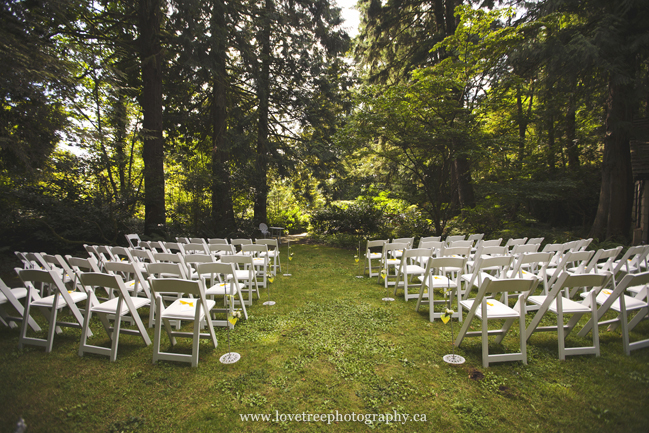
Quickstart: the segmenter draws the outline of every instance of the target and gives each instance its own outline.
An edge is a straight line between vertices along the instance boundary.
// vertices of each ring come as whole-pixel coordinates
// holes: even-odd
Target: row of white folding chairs
[[[621,247],[608,250],[569,252],[565,254],[558,267],[550,268],[553,257],[552,252],[521,252],[517,254],[507,254],[504,247],[490,247],[500,249],[493,255],[480,255],[468,266],[469,261],[468,247],[463,248],[448,248],[444,250],[445,255],[434,257],[431,249],[404,249],[401,259],[390,259],[383,261],[389,265],[382,272],[385,288],[393,284],[395,296],[398,288],[403,287],[405,300],[419,298],[417,309],[421,302],[424,286],[428,284],[435,288],[442,287],[457,290],[457,296],[466,299],[472,289],[479,287],[487,276],[494,276],[499,279],[512,278],[529,278],[537,275],[543,283],[543,289],[546,294],[562,271],[568,270],[574,273],[591,273],[607,271],[612,272],[614,260],[622,249]],[[408,291],[413,285],[414,276],[420,281],[414,283],[414,288],[419,288],[419,294]],[[388,250],[399,247],[391,245]],[[574,298],[575,292],[567,295]],[[392,273],[390,263],[394,269]],[[486,247],[483,251],[489,251]]]
[[[136,296],[140,295],[150,297],[149,289],[144,276],[171,276],[183,279],[201,279],[201,273],[199,267],[203,264],[222,262],[231,263],[235,266],[237,283],[243,283],[245,287],[242,291],[247,292],[246,305],[251,305],[255,294],[258,300],[260,296],[260,287],[266,287],[268,274],[268,257],[254,257],[250,255],[236,255],[224,256],[219,262],[212,255],[187,255],[163,253],[153,253],[121,247],[107,248],[111,255],[111,260],[104,260],[100,263],[92,253],[89,258],[77,258],[70,256],[51,255],[36,253],[31,253],[35,263],[28,267],[32,269],[50,270],[56,273],[65,284],[75,286],[75,273],[80,271],[99,272],[118,272],[125,277],[127,287]],[[252,245],[245,248],[256,253],[267,253],[266,245]],[[48,285],[41,285],[40,295],[51,294],[52,288]],[[108,292],[107,297],[112,298],[114,293]],[[149,318],[151,327],[153,315]],[[244,304],[244,300],[240,299],[239,303]],[[146,260],[142,259],[142,255],[146,255]]]
[[[21,317],[12,319],[21,323],[19,346],[32,345],[44,347],[47,352],[51,352],[55,334],[60,332],[60,327],[76,327],[82,329],[79,354],[92,353],[110,356],[111,362],[116,360],[120,332],[141,336],[146,345],[150,345],[151,341],[138,312],[141,307],[150,306],[150,316],[156,315],[160,320],[156,320],[154,335],[154,346],[153,363],[160,359],[191,362],[194,367],[198,362],[198,338],[211,338],[215,348],[217,343],[211,316],[216,302],[206,297],[217,295],[235,296],[238,283],[232,278],[227,282],[228,276],[234,273],[234,264],[214,263],[203,265],[202,273],[211,276],[194,281],[177,278],[157,278],[151,275],[145,284],[150,288],[150,297],[135,297],[119,273],[75,272],[75,285],[66,285],[57,271],[45,269],[15,269],[25,286],[22,290],[26,292],[24,310],[19,303]],[[192,355],[161,352],[160,347],[160,337],[163,324],[168,334],[171,345],[175,345],[177,337],[194,337]],[[92,333],[89,326],[92,314],[97,314],[111,342],[108,348],[87,343]],[[30,314],[35,309],[42,310],[50,323],[46,339],[27,335],[28,324],[36,331],[40,331],[40,327],[32,325],[33,320]],[[172,331],[171,321],[194,320],[194,332]],[[117,296],[102,303],[95,294],[97,287],[102,287],[107,291],[117,292]],[[35,286],[41,284],[52,286],[54,294],[41,298]],[[59,309],[70,308],[74,321],[68,322],[58,320]],[[177,298],[169,305],[165,306],[162,298],[174,292]],[[5,284],[0,284],[0,293],[15,293],[15,289],[6,289]],[[127,319],[136,329],[125,328],[123,323]],[[86,300],[85,310],[78,308],[77,304]],[[234,308],[232,303],[224,309],[231,314]],[[209,333],[200,332],[206,325]],[[124,263],[113,263],[113,265],[129,265]],[[137,274],[136,268],[131,269]]]
[[[458,348],[466,336],[482,336],[483,365],[487,367],[490,362],[518,360],[527,363],[526,344],[535,332],[557,332],[558,348],[558,358],[564,360],[567,356],[589,354],[600,355],[599,326],[609,325],[609,329],[619,326],[621,328],[622,344],[625,354],[629,355],[632,350],[649,347],[649,339],[630,342],[630,332],[649,312],[649,298],[646,287],[649,283],[649,272],[634,274],[627,274],[614,289],[607,288],[608,282],[612,277],[611,272],[574,274],[564,270],[555,281],[548,293],[543,295],[535,295],[535,290],[541,279],[508,279],[500,280],[488,278],[483,281],[475,298],[460,301],[460,305],[469,310],[455,342]],[[488,351],[488,335],[497,335],[496,343],[500,343],[516,320],[519,320],[520,352],[513,354],[490,355]],[[577,347],[566,347],[566,338],[575,328],[583,316],[590,316],[587,322],[577,334],[583,338],[591,334],[592,345]],[[497,294],[515,291],[519,293],[516,305],[512,306],[494,299]],[[581,300],[573,300],[562,295],[565,293],[574,292],[584,288],[587,290]],[[542,319],[549,313],[556,316],[556,326],[540,326]],[[489,330],[487,326],[490,319],[505,320],[501,329]],[[525,317],[529,306],[537,307],[530,324],[525,327]],[[474,317],[481,321],[481,331],[470,332],[469,328]],[[625,294],[632,287],[641,287],[640,292],[633,296]],[[610,310],[614,318],[607,320],[601,320]],[[564,316],[572,316],[565,324]]]
[[[434,249],[433,256],[444,256],[444,250],[448,248],[470,248],[469,253],[472,258],[476,255],[482,255],[482,248],[500,247],[502,243],[502,239],[484,240],[482,233],[477,235],[471,235],[465,240],[463,235],[455,236],[449,236],[445,241],[441,241],[439,237],[424,237],[420,238],[418,248],[430,248]],[[368,240],[366,245],[365,262],[364,272],[369,270],[369,277],[378,276],[383,262],[379,267],[379,272],[372,271],[373,260],[382,260],[385,256],[383,249],[389,244],[406,244],[401,248],[392,249],[390,253],[394,258],[399,258],[402,248],[412,248],[414,238],[398,238],[391,240]],[[520,238],[518,239],[510,238],[502,248],[507,252],[513,254],[518,254],[524,252],[536,252],[544,238]]]
[[[539,331],[554,331],[558,332],[559,358],[564,360],[567,355],[588,354],[599,354],[598,327],[591,325],[596,321],[601,325],[621,326],[623,345],[626,355],[632,350],[649,346],[649,339],[630,343],[629,333],[649,312],[649,298],[648,293],[649,273],[637,274],[629,273],[614,288],[607,288],[613,272],[593,269],[588,273],[583,266],[570,272],[564,269],[550,281],[550,289],[539,295],[534,295],[538,285],[546,280],[530,273],[520,274],[521,264],[535,260],[549,262],[551,254],[547,253],[521,254],[511,271],[507,273],[508,263],[513,258],[505,256],[482,258],[486,269],[492,265],[501,267],[500,279],[486,273],[476,281],[476,274],[460,276],[456,269],[461,269],[466,258],[458,257],[431,258],[421,280],[417,309],[424,301],[424,292],[428,298],[430,320],[441,317],[446,312],[435,312],[434,289],[439,288],[446,289],[452,300],[453,294],[458,300],[458,307],[452,316],[462,321],[462,308],[469,310],[455,345],[460,345],[464,337],[480,335],[483,339],[483,364],[487,367],[489,363],[517,359],[526,363],[525,344],[532,334]],[[502,355],[488,355],[487,335],[497,334],[500,342],[516,318],[521,326],[521,353]],[[593,346],[566,349],[565,338],[585,314],[591,314],[591,319],[578,334],[584,338],[590,331],[593,336]],[[404,260],[394,291],[395,296],[399,287],[404,287],[404,296],[407,297],[407,267]],[[542,318],[548,311],[557,315],[557,326],[545,327],[538,326]],[[487,319],[507,319],[502,329],[495,331],[487,331]],[[468,332],[468,327],[474,316],[481,320],[483,330],[476,332]],[[537,311],[530,325],[525,330],[525,315],[528,310]],[[517,293],[517,303],[513,308],[509,306],[507,294]],[[617,317],[607,321],[599,322],[608,310],[614,311]],[[473,284],[478,290],[475,299],[467,299]],[[419,254],[415,249],[404,254],[406,260]],[[567,325],[563,326],[563,315],[573,315]],[[468,284],[462,294],[461,279],[467,279]],[[581,290],[581,299],[570,299]],[[629,321],[628,314],[635,310],[635,316]],[[619,253],[620,248],[615,248],[610,256],[615,257],[614,253]],[[625,290],[636,294],[633,296],[626,295]],[[495,295],[503,295],[499,301],[495,299]],[[455,281],[448,275],[456,273]],[[447,306],[445,299],[437,301]],[[434,273],[433,268],[443,272]]]

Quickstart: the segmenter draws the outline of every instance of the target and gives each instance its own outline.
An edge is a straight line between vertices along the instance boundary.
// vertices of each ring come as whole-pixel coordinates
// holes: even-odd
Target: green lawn
[[[267,293],[249,309],[249,321],[240,321],[230,333],[231,347],[243,357],[235,365],[222,365],[218,358],[228,351],[226,329],[217,329],[218,349],[210,349],[207,340],[202,341],[199,368],[177,363],[151,364],[152,347],[144,347],[140,338],[122,335],[117,362],[111,364],[105,356],[77,356],[80,330],[67,329],[55,338],[53,353],[47,354],[39,347],[18,351],[18,331],[0,327],[0,431],[9,433],[22,415],[30,432],[162,432],[367,431],[371,430],[409,432],[463,431],[646,432],[649,425],[649,348],[624,356],[619,333],[601,329],[601,357],[576,356],[562,362],[557,359],[556,333],[535,333],[528,346],[528,366],[515,361],[482,368],[480,339],[466,339],[458,352],[468,360],[463,366],[447,366],[441,357],[450,352],[450,325],[429,322],[427,306],[415,313],[415,301],[381,302],[386,290],[373,279],[355,279],[360,267],[354,263],[354,252],[322,246],[294,245],[289,277],[278,277],[272,285],[273,308],[262,305]],[[354,414],[425,415],[426,422],[345,422],[344,417]],[[343,420],[334,423],[289,421],[289,414],[338,414]],[[500,348],[492,344],[492,351],[515,351],[518,345],[516,325]],[[241,414],[271,414],[272,420],[278,413],[284,421],[242,421]],[[109,342],[98,321],[94,322],[92,343]],[[634,338],[647,338],[649,323],[642,323],[634,332]],[[189,341],[181,343],[178,350],[190,352]],[[41,323],[45,322],[40,312],[33,315]],[[286,267],[286,251],[283,247],[283,263]]]

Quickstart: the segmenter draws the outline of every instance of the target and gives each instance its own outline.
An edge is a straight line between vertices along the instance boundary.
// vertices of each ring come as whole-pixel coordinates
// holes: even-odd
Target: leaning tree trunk
[[[609,93],[607,103],[606,134],[604,140],[604,152],[602,166],[602,177],[598,210],[589,236],[602,240],[614,238],[621,240],[627,240],[630,233],[633,183],[632,178],[630,152],[630,130],[633,114],[632,104],[633,98],[633,84],[628,80],[624,80],[622,76],[612,74],[609,80]]]
[[[160,38],[161,14],[161,0],[140,0],[139,7],[140,54],[143,86],[141,97],[141,104],[143,112],[143,151],[145,194],[145,224],[144,231],[147,236],[156,233],[161,234],[165,222],[164,169],[164,145],[162,133],[162,120],[163,116],[162,99],[162,54]]]

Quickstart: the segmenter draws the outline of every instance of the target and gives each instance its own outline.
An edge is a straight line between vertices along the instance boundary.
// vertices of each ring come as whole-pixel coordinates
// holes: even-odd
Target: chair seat
[[[476,279],[476,281],[474,281],[474,285],[478,285],[478,284],[477,280],[484,281],[484,279],[489,277],[493,278],[493,275],[481,271]],[[471,281],[473,274],[462,274],[460,277],[462,280],[467,282]]]
[[[175,300],[172,304],[163,311],[161,316],[163,319],[178,320],[194,320],[196,312],[195,310],[201,299],[187,298]],[[215,301],[211,300],[207,300],[207,307],[209,311],[214,307]],[[205,316],[205,312],[202,308],[199,320],[202,320]]]
[[[54,299],[56,295],[51,295],[40,299],[35,301],[30,305],[37,307],[44,307],[51,308],[53,307]],[[87,299],[87,294],[80,292],[73,291],[68,293],[74,303],[76,303]],[[58,304],[58,308],[61,308],[67,305],[66,300],[61,296],[59,296]]]
[[[249,271],[247,270],[235,270],[235,278],[238,280],[246,280],[250,279],[251,276]],[[231,278],[233,276],[228,274],[227,278]],[[254,278],[254,273],[253,276]]]
[[[19,287],[21,288],[14,288],[10,289],[11,292],[16,299],[21,299],[27,296],[27,289],[23,287]],[[5,295],[1,292],[0,293],[0,304],[6,303],[7,299]]]
[[[403,273],[408,275],[415,274],[422,274],[425,272],[425,268],[422,267],[418,265],[407,265],[404,267],[404,271]]]
[[[117,314],[117,309],[119,298],[117,297],[92,307],[92,312],[96,313]],[[136,310],[141,307],[150,305],[150,300],[147,298],[130,297]],[[121,314],[126,315],[129,311],[128,306],[125,302],[122,303]]]
[[[487,305],[487,316],[489,319],[508,318],[516,318],[521,314],[516,311],[508,306],[494,299],[489,299],[486,301]],[[462,301],[460,302],[462,306],[469,310],[471,309],[475,300],[473,298],[468,300]],[[482,319],[482,308],[478,307],[476,310],[475,314],[478,318]]]
[[[633,293],[638,293],[647,286],[645,285],[640,285],[636,286],[628,287],[627,290]]]
[[[532,279],[536,277],[537,276],[533,273],[528,271],[523,270],[519,272],[514,275],[514,272],[515,271],[511,270],[506,272],[507,279],[508,278],[515,278]]]
[[[382,253],[375,252],[377,253],[370,253],[367,257],[372,260],[377,259],[381,259],[382,257]]]
[[[279,256],[279,252],[276,250],[271,250],[271,251],[259,253],[261,257],[265,257],[274,258]]]
[[[457,286],[456,282],[446,276],[434,275],[432,278],[432,288],[456,288]],[[425,281],[425,285],[430,288],[431,279],[421,276],[417,278],[421,281]]]
[[[231,289],[228,284],[224,283],[219,283],[212,286],[205,290],[205,294],[209,296],[210,295],[214,296],[215,295],[224,295],[229,294],[231,293]],[[234,294],[238,293],[236,286],[233,291],[233,295]]]
[[[591,312],[591,308],[579,303],[566,298],[562,298],[563,314],[582,313],[587,313]],[[527,300],[539,306],[543,304],[547,297],[542,295],[538,296],[529,296]],[[556,305],[556,298],[549,304],[548,310],[556,314],[558,311]]]
[[[124,284],[126,286],[127,290],[132,292],[133,291],[135,290],[135,285],[136,281],[134,280],[130,280],[132,281],[125,281]]]
[[[640,309],[648,306],[647,302],[630,296],[624,295],[624,297],[626,310],[629,311]],[[596,302],[601,305],[605,302],[613,292],[607,289],[605,289],[600,291],[596,298]],[[611,304],[610,308],[618,313],[621,312],[621,307],[619,297]],[[579,296],[585,297],[589,294],[587,293],[583,293]]]

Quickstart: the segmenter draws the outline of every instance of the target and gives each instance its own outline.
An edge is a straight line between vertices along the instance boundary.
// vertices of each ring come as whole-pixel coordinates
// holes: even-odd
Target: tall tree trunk
[[[271,14],[273,10],[273,4],[272,0],[266,0],[264,11],[264,22],[260,40],[261,48],[261,62],[259,76],[257,85],[257,96],[259,105],[258,110],[258,136],[256,154],[256,170],[254,202],[254,219],[257,224],[267,221],[267,204],[268,188],[267,181],[268,161],[269,111],[271,49],[270,44],[271,22]]]
[[[547,123],[548,145],[547,163],[550,171],[554,171],[556,167],[556,147],[555,138],[554,117],[553,113],[548,113]]]
[[[165,212],[164,157],[164,145],[162,133],[162,120],[163,116],[162,97],[162,54],[160,38],[161,26],[161,0],[139,0],[138,18],[140,35],[140,53],[143,87],[141,97],[141,104],[143,112],[143,149],[145,196],[145,234],[150,235],[155,233],[162,234],[166,218]]]
[[[526,133],[530,117],[533,104],[534,94],[532,88],[530,92],[526,110],[523,104],[523,91],[522,86],[519,85],[517,89],[517,111],[518,133],[518,137],[519,141],[518,146],[518,153],[517,160],[519,169],[522,165],[525,157],[525,143]]]
[[[126,174],[127,164],[126,149],[127,127],[126,98],[122,89],[118,88],[116,98],[113,106],[112,121],[114,132],[114,145],[116,156],[116,162],[118,173],[120,194],[122,198],[126,198],[129,192],[129,187]]]
[[[568,107],[566,115],[566,149],[568,156],[568,167],[570,171],[576,171],[581,163],[579,158],[580,152],[578,144],[576,140],[576,123],[575,100],[576,85],[573,85],[573,90],[570,94],[568,101]]]
[[[211,32],[213,40],[212,47],[212,53],[214,65],[213,78],[213,86],[211,110],[212,136],[212,215],[214,228],[217,235],[226,237],[235,230],[235,225],[229,168],[229,150],[226,136],[227,128],[227,96],[226,47],[225,6],[221,0],[214,0],[211,24]]]
[[[630,151],[630,129],[633,118],[633,80],[625,80],[623,76],[611,74],[609,81],[609,91],[607,103],[606,132],[604,139],[604,152],[602,166],[602,179],[598,209],[591,231],[590,236],[601,240],[615,238],[621,240],[627,240],[630,234],[633,184],[632,177]]]

